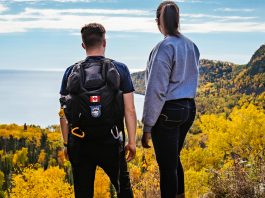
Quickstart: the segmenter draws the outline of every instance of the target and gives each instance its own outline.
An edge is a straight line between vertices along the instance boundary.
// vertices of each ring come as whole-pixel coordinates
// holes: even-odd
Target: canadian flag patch
[[[100,96],[90,96],[90,102],[92,103],[96,103],[100,102]]]

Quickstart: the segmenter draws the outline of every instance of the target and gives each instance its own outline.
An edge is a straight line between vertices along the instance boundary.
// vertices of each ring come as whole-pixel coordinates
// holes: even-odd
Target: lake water
[[[23,123],[39,125],[43,127],[46,127],[50,125],[59,123],[58,112],[60,106],[59,103],[59,93],[61,81],[63,75],[63,71],[20,71],[0,70],[0,123],[3,124],[10,123],[25,124]],[[135,94],[135,104],[137,115],[138,120],[140,120],[142,115],[143,102],[144,98],[142,95]]]

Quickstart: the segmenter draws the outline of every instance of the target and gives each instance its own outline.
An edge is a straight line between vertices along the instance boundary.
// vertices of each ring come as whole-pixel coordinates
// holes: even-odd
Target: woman
[[[149,148],[149,140],[152,136],[152,139],[160,172],[160,186],[162,198],[168,198],[185,197],[184,192],[184,174],[179,155],[184,143],[186,135],[194,120],[196,109],[194,99],[196,93],[198,81],[199,51],[195,44],[179,32],[179,8],[173,1],[164,1],[158,7],[156,15],[156,22],[161,33],[165,36],[164,40],[157,44],[151,52],[147,66],[146,73],[146,93],[144,106],[143,121],[144,126],[143,130],[142,143],[143,147]]]

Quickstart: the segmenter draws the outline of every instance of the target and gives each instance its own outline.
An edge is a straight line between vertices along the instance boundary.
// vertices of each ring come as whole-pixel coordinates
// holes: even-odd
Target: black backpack
[[[116,132],[123,130],[123,100],[122,93],[119,89],[120,85],[120,76],[116,68],[111,59],[104,58],[101,60],[96,60],[80,61],[74,65],[71,73],[68,78],[66,89],[69,91],[69,95],[65,96],[62,100],[64,100],[64,111],[72,134],[78,137],[82,138],[86,137],[91,139],[98,138],[103,138],[110,135],[110,132]]]

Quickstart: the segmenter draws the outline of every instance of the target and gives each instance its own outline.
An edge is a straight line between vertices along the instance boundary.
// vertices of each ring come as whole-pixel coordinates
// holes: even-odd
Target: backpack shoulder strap
[[[109,58],[105,58],[102,60],[112,62],[115,60]]]
[[[107,64],[110,65],[110,69],[112,67],[116,67],[115,66],[113,62],[115,60],[108,58],[104,58],[103,60],[103,64]]]
[[[73,66],[72,72],[76,71],[80,68],[81,64],[85,62],[85,60],[81,60],[81,61],[76,62]]]

